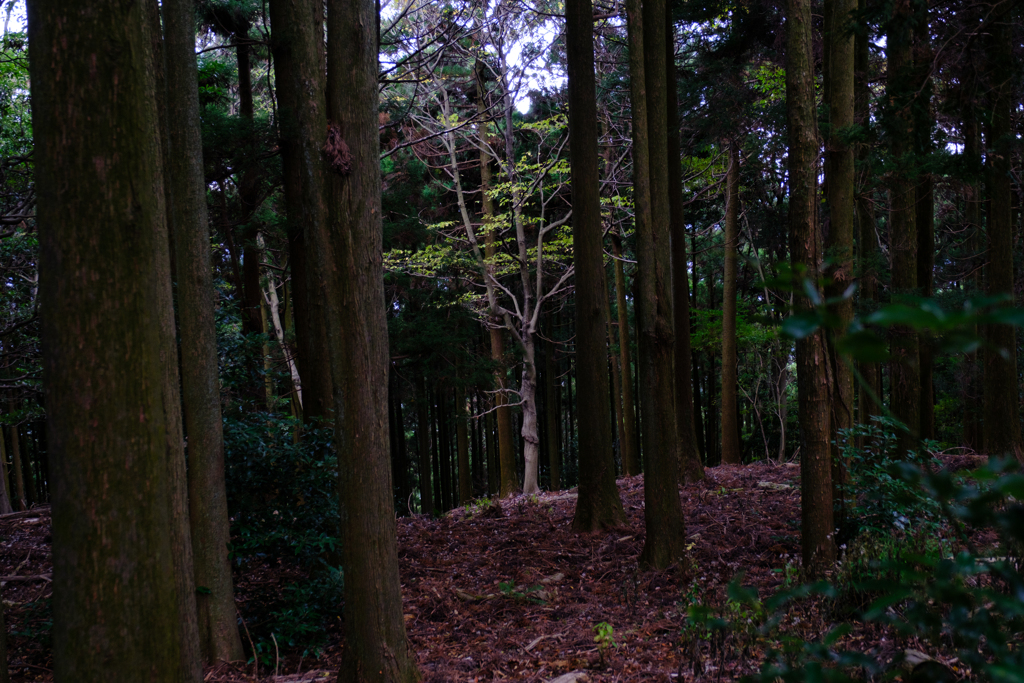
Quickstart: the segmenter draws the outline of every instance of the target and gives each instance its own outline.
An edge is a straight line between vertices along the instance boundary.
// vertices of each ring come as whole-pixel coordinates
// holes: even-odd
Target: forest
[[[160,683],[544,681],[787,681],[1024,682],[1024,443],[1021,425],[1024,227],[1024,2],[1002,0],[0,0],[0,619],[0,681]]]

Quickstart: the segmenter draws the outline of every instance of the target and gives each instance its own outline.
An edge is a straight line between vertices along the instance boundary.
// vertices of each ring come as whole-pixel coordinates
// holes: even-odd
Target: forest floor
[[[628,522],[621,527],[604,533],[582,534],[571,530],[576,492],[545,493],[459,508],[437,520],[420,516],[398,520],[399,546],[406,626],[425,683],[472,681],[721,681],[756,672],[771,641],[754,627],[763,616],[728,598],[728,584],[742,571],[742,583],[764,599],[799,582],[800,469],[795,464],[708,467],[705,481],[680,488],[690,555],[687,565],[663,571],[641,571],[636,563],[644,542],[643,477],[621,478],[618,483]],[[50,563],[48,509],[0,518],[0,578],[8,628],[9,663],[13,681],[52,681],[49,629]],[[268,681],[306,682],[333,676],[343,648],[340,618],[319,660],[303,659],[286,650],[256,671],[253,664],[208,669],[204,678],[212,683]],[[776,630],[804,641],[816,640],[864,606],[839,599],[813,598],[791,605]],[[837,646],[872,653],[885,662],[910,647],[928,652],[928,645],[901,639],[875,625],[852,621],[853,628]],[[239,604],[277,593],[301,578],[297,569],[267,565],[237,577]],[[704,604],[730,625],[721,632],[689,623],[688,609]],[[967,463],[946,463],[951,470]]]

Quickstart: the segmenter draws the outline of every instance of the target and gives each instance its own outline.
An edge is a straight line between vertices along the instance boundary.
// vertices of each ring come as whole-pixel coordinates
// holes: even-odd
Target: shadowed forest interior
[[[445,0],[99,0],[0,0],[0,580],[5,636],[0,681],[522,681],[888,680],[1021,682],[1024,669],[1024,492],[1021,387],[1024,22],[1018,0]]]

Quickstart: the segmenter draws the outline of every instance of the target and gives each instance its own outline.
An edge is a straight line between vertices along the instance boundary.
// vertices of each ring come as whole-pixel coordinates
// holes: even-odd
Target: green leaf
[[[794,339],[803,339],[814,333],[820,326],[820,318],[815,312],[801,312],[793,315],[785,319],[782,324],[781,329],[782,334]]]

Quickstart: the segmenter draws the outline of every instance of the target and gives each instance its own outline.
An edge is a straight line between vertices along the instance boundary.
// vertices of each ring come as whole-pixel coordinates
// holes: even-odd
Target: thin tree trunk
[[[638,444],[637,425],[633,387],[633,377],[631,345],[624,270],[622,258],[621,233],[612,233],[611,238],[614,263],[620,366],[622,375],[622,389],[623,427],[620,447],[622,456],[623,474],[627,476],[634,476],[640,473],[640,460],[637,446]]]
[[[852,427],[854,414],[854,386],[852,369],[839,354],[838,345],[853,319],[853,297],[847,292],[854,279],[854,199],[856,183],[853,148],[847,140],[848,132],[854,123],[854,99],[855,49],[850,24],[857,0],[827,0],[825,7],[825,94],[828,111],[828,121],[825,158],[826,196],[829,222],[825,252],[832,264],[826,273],[826,295],[837,302],[831,305],[837,325],[827,336],[832,387],[830,426],[832,481],[841,515],[846,515],[846,463],[842,455],[842,439],[839,432]]]
[[[668,197],[670,218],[669,239],[671,246],[672,281],[674,313],[674,378],[676,407],[675,411],[679,444],[679,481],[685,483],[691,483],[704,479],[704,472],[696,439],[694,408],[691,377],[692,373],[691,358],[689,288],[687,273],[686,236],[683,209],[683,196],[677,84],[675,57],[675,36],[669,3],[666,3],[666,44],[667,113]]]
[[[660,569],[680,560],[685,552],[684,524],[678,492],[678,438],[676,429],[673,362],[674,344],[670,250],[668,230],[669,218],[667,168],[667,106],[665,60],[665,5],[663,0],[653,0],[642,5],[638,0],[627,0],[627,10],[630,53],[630,82],[633,124],[634,194],[638,244],[637,248],[640,294],[638,298],[643,452],[645,461],[645,516],[646,538],[640,564]]]
[[[933,82],[930,76],[934,55],[931,48],[928,19],[928,1],[916,3],[915,11],[917,27],[914,32],[913,67],[920,85],[916,85],[916,100],[914,108],[914,127],[915,151],[923,159],[933,153],[932,133],[935,126],[932,99]],[[929,172],[919,176],[915,191],[915,217],[917,232],[917,285],[921,295],[930,298],[933,294],[934,242],[934,178]],[[922,331],[918,336],[920,361],[920,385],[919,430],[922,439],[934,439],[933,352],[930,333]]]
[[[25,477],[21,455],[20,442],[17,424],[13,424],[8,427],[8,432],[11,442],[10,446],[14,481],[15,504],[19,511],[28,509],[26,494]],[[13,401],[10,405],[12,413],[14,409]]]
[[[964,362],[964,441],[966,446],[978,452],[984,449],[981,416],[984,399],[982,365],[976,351],[966,355]],[[982,204],[981,187],[973,179],[966,184],[965,201],[965,226],[968,248],[974,257],[968,262],[970,270],[965,288],[968,296],[979,296],[982,288],[980,279],[983,237],[981,211]],[[964,162],[970,170],[981,169],[981,150],[979,130],[973,102],[965,102],[963,109]]]
[[[416,377],[416,386],[417,432],[419,459],[420,512],[431,517],[434,513],[430,436],[430,420],[428,410],[429,396],[423,374],[419,373]]]
[[[334,391],[335,441],[338,456],[343,558],[346,643],[338,677],[341,683],[371,682],[404,683],[421,679],[406,636],[397,553],[397,535],[391,484],[385,383],[388,347],[382,265],[381,190],[377,104],[377,9],[373,0],[327,0],[327,146],[333,172],[328,180],[329,216],[326,234],[315,232],[309,246],[315,257],[315,279],[326,291],[319,293],[325,318]]]
[[[1006,306],[1013,306],[1014,282],[1011,160],[1016,139],[1012,129],[1012,111],[1015,106],[1011,98],[1013,71],[1010,5],[1000,6],[993,21],[986,53],[988,74],[991,85],[991,117],[986,133],[986,191],[989,203],[988,222],[988,254],[987,287],[989,296],[1007,296]],[[1017,371],[1015,329],[1009,325],[989,325],[986,334],[984,386],[984,447],[989,456],[1015,457],[1024,462],[1019,419],[1019,392]]]
[[[326,218],[325,183],[321,149],[327,124],[324,83],[323,2],[318,0],[271,0],[269,4],[279,122],[279,131],[292,287],[297,362],[303,399],[302,414],[305,421],[331,419],[333,394],[324,321],[315,312],[318,302],[310,298],[317,290],[308,264],[306,232],[320,230]]]
[[[820,238],[816,216],[816,161],[818,153],[815,119],[814,77],[811,44],[811,5],[809,0],[788,0],[786,85],[789,153],[790,202],[789,211],[790,247],[793,266],[811,283],[817,283],[820,261]],[[827,377],[828,356],[823,332],[819,330],[810,336],[797,340],[796,358],[801,434],[802,561],[805,568],[811,575],[820,575],[834,564],[835,553],[829,435],[830,389]],[[808,310],[811,303],[801,296],[798,309]]]
[[[458,459],[459,504],[465,504],[473,499],[473,491],[470,464],[469,443],[466,404],[466,395],[465,386],[461,383],[456,385],[455,393],[456,411],[456,432]]]
[[[143,4],[94,2],[85,11],[79,5],[43,0],[28,5],[41,277],[42,341],[53,495],[53,613],[54,677],[56,681],[150,683],[192,680],[182,665],[181,602],[174,570],[168,450],[182,440],[171,421],[177,406],[177,385],[165,387],[167,352],[173,348],[169,252],[161,169],[152,27]],[[102,36],[120,49],[96,51],[96,41]]]
[[[553,326],[549,321],[548,338],[545,347],[545,416],[547,428],[547,435],[551,490],[556,491],[562,489],[562,457],[560,441],[560,384],[558,376],[558,366],[555,359],[556,346],[553,340]],[[552,315],[549,311],[548,320],[550,321]]]
[[[876,233],[876,222],[872,195],[875,189],[869,182],[870,175],[868,171],[872,149],[870,144],[866,142],[857,146],[857,160],[862,169],[858,173],[855,202],[858,236],[859,301],[861,309],[868,312],[874,310],[877,300],[878,276],[881,260]],[[854,39],[855,60],[854,107],[855,124],[866,127],[870,123],[869,38],[866,32],[859,32]],[[859,361],[857,366],[861,379],[858,407],[858,419],[861,424],[871,424],[871,418],[882,414],[881,397],[882,390],[880,365],[875,362]],[[858,0],[858,11],[864,11],[867,0]]]
[[[0,515],[13,512],[11,500],[11,490],[5,445],[5,441],[2,428],[0,428],[0,475],[3,479],[3,485],[0,489]]]
[[[499,490],[498,495],[503,498],[512,495],[521,489],[516,471],[510,408],[507,404],[507,375],[504,368],[505,358],[500,316],[493,306],[490,311],[490,333],[491,358],[496,363],[494,404],[496,408],[498,465]],[[493,261],[497,251],[496,242],[497,228],[494,224],[494,205],[491,193],[492,180],[491,159],[485,144],[480,144],[481,196],[482,216],[485,233],[485,256],[487,264],[487,276],[494,278],[495,268]],[[480,65],[478,67],[476,81],[479,112],[486,111],[485,93]],[[482,141],[486,136],[486,126],[481,125],[479,135]]]
[[[195,594],[198,645],[202,658],[209,662],[241,660],[243,652],[238,631],[230,562],[228,556],[229,524],[226,497],[219,379],[214,310],[216,294],[213,286],[199,115],[193,3],[188,0],[166,0],[162,4],[166,67],[167,140],[169,148],[178,151],[165,159],[168,223],[174,244],[181,351],[181,382],[189,460],[187,505],[190,528],[189,574],[194,573],[194,584],[205,590],[188,589]]]
[[[623,428],[622,384],[619,357],[613,353],[609,353],[609,365],[611,373],[611,404],[615,437],[613,443],[617,441],[619,445],[618,451],[620,460],[622,456]],[[604,301],[606,318],[609,322],[607,338],[607,342],[610,350],[615,346],[615,339],[613,333],[610,299],[610,294],[606,292],[609,296],[606,296]]]
[[[895,300],[916,294],[917,268],[916,186],[912,179],[914,171],[911,104],[916,88],[911,52],[911,0],[896,0],[887,36],[887,95],[890,105],[887,115],[891,153],[896,169],[892,172],[889,185],[890,217],[891,288]],[[896,436],[900,455],[916,448],[919,433],[920,399],[921,394],[918,339],[916,331],[907,326],[893,326],[891,334],[891,354],[890,369],[893,415],[908,428]]]
[[[573,240],[574,248],[578,388],[579,442],[579,492],[572,527],[578,531],[593,531],[613,527],[625,522],[625,515],[616,485],[607,365],[607,291],[603,262],[603,237],[601,216],[596,93],[594,78],[593,11],[590,0],[566,0],[566,45],[568,65],[570,160],[572,180]]]
[[[737,141],[729,141],[729,161],[726,177],[726,205],[724,225],[724,249],[722,347],[722,395],[720,404],[721,414],[721,464],[741,464],[741,455],[737,419],[738,363],[736,331],[737,265],[739,198],[739,174],[740,150]]]

